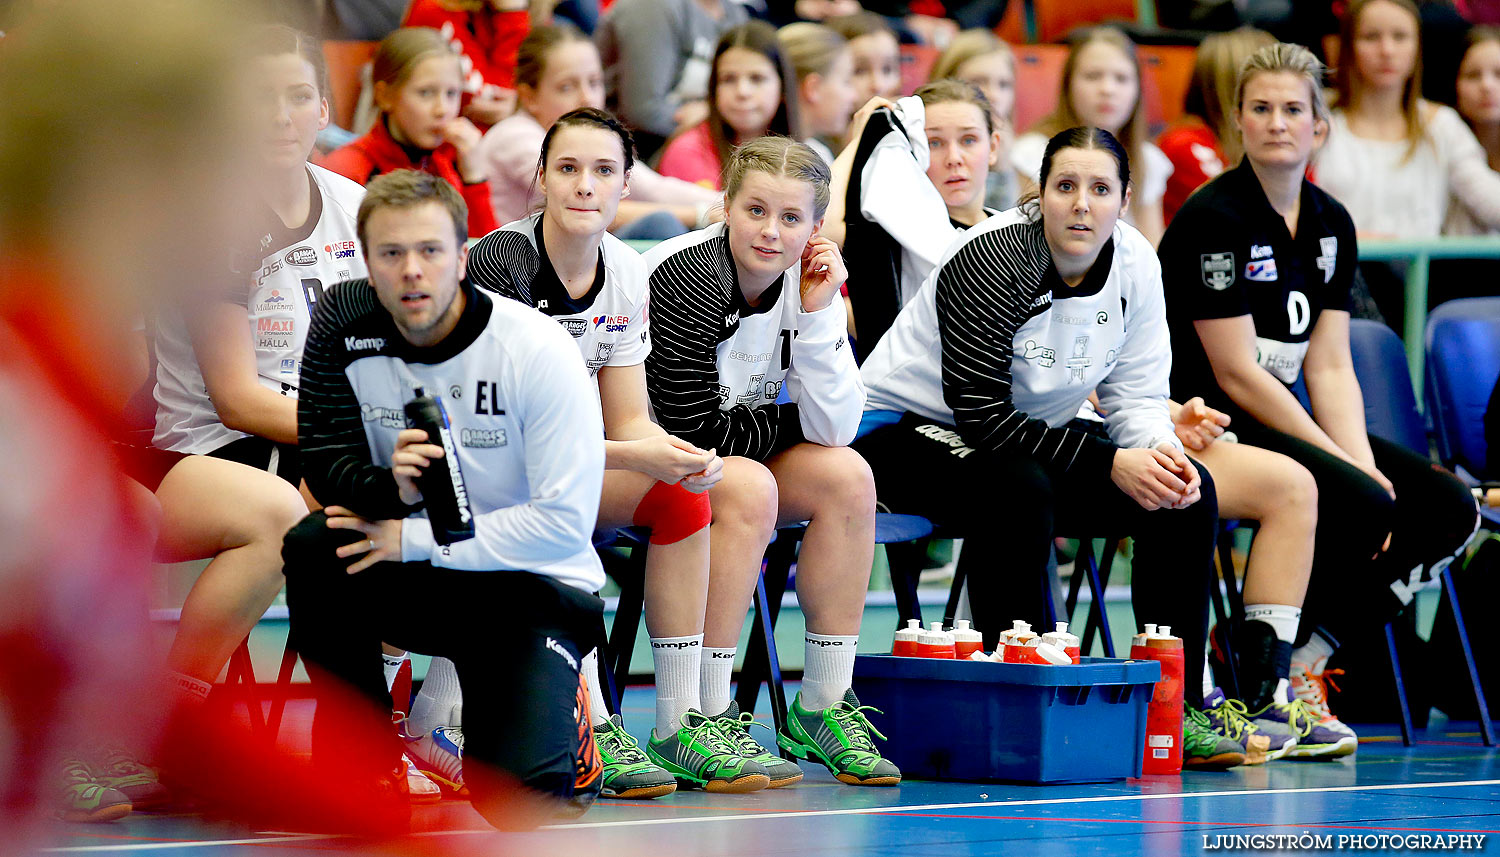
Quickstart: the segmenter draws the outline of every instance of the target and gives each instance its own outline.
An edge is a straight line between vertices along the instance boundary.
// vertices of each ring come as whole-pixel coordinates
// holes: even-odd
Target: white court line
[[[1500,780],[1482,780],[1407,784],[1381,784],[1362,786],[1320,787],[1152,794],[1121,795],[1006,801],[989,801],[911,806],[867,807],[846,809],[734,814],[722,816],[701,816],[553,825],[543,829],[562,830],[751,820],[824,817],[846,815],[865,815],[992,807],[1054,805],[1157,800],[1179,798],[1374,791],[1385,790],[1488,786],[1500,785]]]
[[[846,809],[733,814],[550,825],[540,829],[557,831],[753,820],[887,814],[993,807],[1058,805],[1235,796],[1381,791],[1386,790],[1500,786],[1500,779],[1491,780],[1272,789],[1250,789],[1158,794],[1140,794],[1004,801],[985,801],[907,806],[866,807]],[[203,847],[344,838],[332,835],[304,834],[248,839],[62,847],[42,849],[54,853],[69,853],[123,851],[144,851],[167,848]],[[496,834],[494,830],[476,830],[433,831],[415,834],[420,837]]]

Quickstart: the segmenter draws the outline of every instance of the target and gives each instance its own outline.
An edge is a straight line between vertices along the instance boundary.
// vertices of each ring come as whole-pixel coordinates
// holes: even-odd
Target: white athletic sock
[[[1271,626],[1280,641],[1291,643],[1295,641],[1302,611],[1300,607],[1278,604],[1246,604],[1245,609],[1245,621],[1261,621]]]
[[[1320,633],[1314,631],[1311,635],[1307,644],[1294,650],[1292,654],[1292,662],[1304,664],[1311,668],[1320,667],[1320,662],[1325,660],[1334,653],[1334,649],[1330,642]]]
[[[454,708],[462,703],[462,698],[458,675],[454,664],[446,658],[433,657],[420,691],[415,698],[409,718],[409,735],[426,735],[438,727],[457,725],[451,722]]]
[[[399,657],[382,652],[382,658],[385,682],[388,693],[392,689],[402,664],[407,660],[408,654],[403,652]]]
[[[700,665],[700,710],[713,716],[723,712],[728,707],[731,697],[730,687],[736,652],[736,647],[720,648],[703,646]]]
[[[808,631],[805,636],[805,660],[803,684],[801,689],[802,707],[809,712],[824,709],[840,701],[852,684],[852,674],[858,639],[857,635],[847,636],[820,635]]]
[[[200,705],[206,701],[212,689],[212,684],[190,675],[172,670],[167,670],[168,681],[177,693],[178,701],[194,705]]]
[[[670,637],[651,637],[656,686],[656,734],[660,736],[671,734],[677,729],[681,717],[689,708],[700,709],[700,680],[703,633],[694,635]],[[728,705],[727,700],[723,707],[703,712],[711,716],[719,715]],[[727,680],[725,684],[727,698]]]
[[[591,726],[598,726],[608,722],[610,716],[607,704],[602,693],[602,683],[599,676],[598,661],[599,650],[596,648],[588,653],[582,660],[580,664],[580,672],[586,681],[589,689],[590,703]]]

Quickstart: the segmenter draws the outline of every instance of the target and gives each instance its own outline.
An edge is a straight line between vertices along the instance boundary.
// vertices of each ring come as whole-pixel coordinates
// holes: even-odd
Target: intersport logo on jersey
[[[336,242],[325,245],[325,251],[329,254],[330,258],[335,260],[353,258],[357,251],[357,245],[355,241],[351,240]]]
[[[624,315],[602,315],[593,318],[593,323],[596,328],[603,324],[605,332],[619,332],[625,330],[628,323],[628,316]]]

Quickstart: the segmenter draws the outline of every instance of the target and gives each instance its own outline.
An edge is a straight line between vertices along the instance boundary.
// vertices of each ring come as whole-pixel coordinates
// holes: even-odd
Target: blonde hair
[[[534,26],[524,38],[518,47],[513,78],[518,87],[523,85],[535,89],[545,73],[550,55],[554,49],[570,43],[593,43],[592,39],[569,24]]]
[[[1146,162],[1143,156],[1144,145],[1148,142],[1143,98],[1141,66],[1134,42],[1121,30],[1112,26],[1097,26],[1074,38],[1062,71],[1058,101],[1053,113],[1041,120],[1032,130],[1050,138],[1061,131],[1088,124],[1079,117],[1072,103],[1070,89],[1078,60],[1085,48],[1096,43],[1103,43],[1116,48],[1130,61],[1136,71],[1136,96],[1132,110],[1118,133],[1112,134],[1124,147],[1132,161],[1143,166]]]
[[[381,41],[372,62],[372,81],[377,84],[383,83],[388,87],[399,87],[409,78],[418,63],[433,56],[450,56],[457,66],[460,58],[454,53],[447,40],[435,29],[424,27],[407,27],[393,31]]]
[[[1015,73],[1015,56],[1010,46],[988,29],[976,28],[960,31],[933,64],[929,74],[930,82],[948,78],[957,78],[958,70],[965,64],[974,59],[996,53],[1004,55],[1011,69],[1013,78]]]
[[[950,103],[961,103],[971,105],[979,109],[984,118],[987,132],[994,134],[996,121],[991,103],[978,86],[958,79],[947,78],[932,81],[917,88],[913,94],[920,99],[925,107],[929,108],[937,104]]]
[[[748,142],[735,149],[725,170],[724,195],[726,202],[733,200],[740,190],[748,173],[754,171],[777,177],[785,177],[807,182],[813,188],[815,217],[821,219],[827,210],[831,197],[831,170],[822,157],[805,144],[785,137],[765,136]]]
[[[1215,33],[1205,38],[1198,48],[1193,73],[1185,99],[1185,112],[1201,119],[1214,132],[1229,164],[1237,163],[1244,153],[1237,127],[1232,120],[1239,100],[1239,78],[1242,67],[1250,56],[1262,48],[1276,43],[1276,39],[1266,32],[1250,27],[1242,27],[1226,33]]]
[[[1364,10],[1374,2],[1389,2],[1406,11],[1412,18],[1415,40],[1415,51],[1411,75],[1404,84],[1401,102],[1406,127],[1405,138],[1409,146],[1402,160],[1410,159],[1426,135],[1420,109],[1422,57],[1420,11],[1412,0],[1352,0],[1340,23],[1338,63],[1335,73],[1336,104],[1346,110],[1352,106],[1363,84],[1355,73],[1355,38],[1358,21]]]
[[[1322,83],[1326,70],[1322,63],[1307,48],[1300,45],[1287,43],[1273,43],[1256,51],[1242,62],[1237,78],[1233,104],[1236,114],[1242,110],[1245,90],[1249,81],[1258,74],[1269,73],[1288,73],[1302,77],[1308,82],[1310,93],[1310,104],[1315,120],[1325,121],[1331,116]]]
[[[777,32],[777,38],[783,52],[793,69],[799,84],[812,74],[826,75],[841,51],[847,49],[848,40],[830,27],[812,22],[797,22],[783,26]]]

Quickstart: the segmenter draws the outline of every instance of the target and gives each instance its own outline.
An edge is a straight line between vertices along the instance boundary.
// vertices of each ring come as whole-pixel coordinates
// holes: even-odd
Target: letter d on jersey
[[[1287,308],[1289,319],[1289,334],[1294,335],[1299,335],[1307,330],[1311,320],[1310,305],[1308,299],[1302,292],[1293,290],[1288,293]]]

